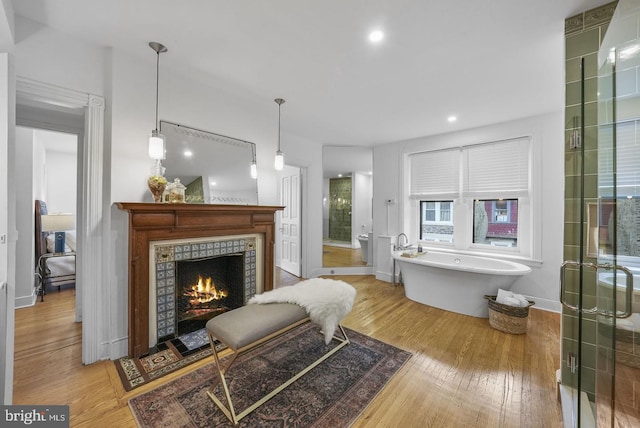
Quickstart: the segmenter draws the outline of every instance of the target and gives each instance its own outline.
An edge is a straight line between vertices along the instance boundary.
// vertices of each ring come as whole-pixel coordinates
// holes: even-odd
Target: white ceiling
[[[261,101],[281,97],[287,99],[282,108],[282,130],[330,145],[371,145],[452,131],[560,110],[564,99],[564,19],[608,2],[600,0],[461,0],[455,1],[407,0],[232,0],[13,0],[15,13],[103,46],[110,46],[147,59],[156,57],[146,43],[157,40],[169,48],[161,58],[161,66],[176,67],[207,75],[233,90]],[[376,46],[367,41],[368,32],[379,27],[387,36]],[[460,118],[453,125],[446,120],[453,113]]]

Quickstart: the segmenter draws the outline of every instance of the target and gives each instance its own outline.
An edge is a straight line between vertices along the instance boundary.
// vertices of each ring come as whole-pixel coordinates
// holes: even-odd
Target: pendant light
[[[250,174],[251,178],[256,179],[257,179],[257,172],[256,153],[256,149],[255,144],[251,144],[252,150],[252,161],[250,167]]]
[[[275,157],[275,161],[274,165],[276,170],[282,170],[284,166],[284,158],[283,154],[281,150],[281,145],[280,138],[281,140],[280,123],[280,111],[281,105],[286,101],[281,98],[277,98],[274,100],[278,105],[278,146]]]
[[[157,169],[161,168],[161,160],[166,158],[166,144],[164,135],[161,134],[158,129],[159,124],[158,119],[159,91],[159,59],[160,53],[167,52],[167,48],[163,45],[157,42],[149,42],[149,46],[157,53],[156,78],[156,98],[155,121],[155,128],[151,133],[149,140],[149,157],[156,160]]]

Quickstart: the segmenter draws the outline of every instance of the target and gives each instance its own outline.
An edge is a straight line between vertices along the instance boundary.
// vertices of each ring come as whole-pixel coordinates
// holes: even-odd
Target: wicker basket
[[[489,316],[489,322],[492,327],[501,331],[512,334],[523,334],[527,332],[529,307],[536,303],[533,301],[529,301],[529,305],[525,307],[517,307],[503,304],[496,302],[496,296],[491,296],[485,295],[484,297],[488,300]]]

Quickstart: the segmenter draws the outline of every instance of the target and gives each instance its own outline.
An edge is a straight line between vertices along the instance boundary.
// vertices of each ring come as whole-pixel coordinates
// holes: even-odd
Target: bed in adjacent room
[[[43,216],[48,215],[46,203],[40,200],[35,200],[35,233],[36,261],[35,272],[37,280],[36,287],[42,301],[48,290],[55,287],[59,290],[61,286],[75,286],[76,260],[76,235],[75,230],[69,230],[65,231],[64,246],[56,249],[56,234],[52,231],[48,231],[43,225]]]

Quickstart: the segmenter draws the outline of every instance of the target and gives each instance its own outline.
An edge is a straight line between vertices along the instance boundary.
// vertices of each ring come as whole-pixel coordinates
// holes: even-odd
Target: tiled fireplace
[[[274,262],[275,212],[283,207],[198,204],[163,204],[118,202],[116,207],[129,213],[128,262],[129,277],[128,304],[128,327],[129,357],[141,357],[160,339],[177,334],[181,318],[194,318],[201,323],[208,315],[244,304],[249,297],[258,292],[272,290],[274,280]],[[206,270],[202,280],[206,289],[207,278],[228,295],[211,305],[198,304],[183,308],[186,316],[178,315],[177,280],[180,274],[191,267],[183,268],[182,263],[197,265],[208,259],[211,265],[197,268]],[[188,288],[196,286],[195,296],[186,300],[207,300],[206,292],[198,289],[192,279],[186,279]],[[233,291],[231,286],[239,284],[243,291]],[[219,268],[222,273],[210,273]],[[227,299],[232,292],[236,295]]]
[[[208,320],[218,315],[246,304],[247,300],[263,289],[263,249],[262,235],[254,234],[173,241],[160,241],[151,243],[150,277],[149,338],[151,347],[160,342],[203,328]]]

